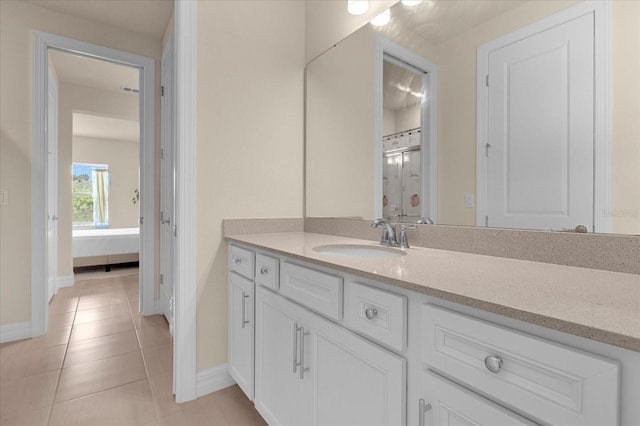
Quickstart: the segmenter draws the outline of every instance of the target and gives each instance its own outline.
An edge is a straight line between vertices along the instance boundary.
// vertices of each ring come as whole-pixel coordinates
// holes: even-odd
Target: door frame
[[[594,190],[593,227],[592,232],[611,233],[611,219],[604,213],[609,210],[611,197],[611,148],[610,69],[611,64],[610,45],[611,7],[608,1],[585,1],[581,3],[552,15],[479,46],[477,50],[477,127],[476,132],[477,198],[476,225],[484,227],[488,208],[487,191],[487,158],[485,154],[485,146],[487,142],[488,122],[488,90],[486,83],[488,72],[490,52],[588,14],[594,13],[594,167]]]
[[[47,177],[49,186],[57,190],[58,186],[58,126],[59,100],[58,83],[55,75],[52,69],[48,67],[47,72],[47,141],[47,165],[51,164],[53,169],[47,169]],[[47,232],[47,248],[56,247],[53,254],[48,254],[47,261],[48,268],[52,266],[53,270],[47,270],[47,301],[49,302],[59,289],[58,262],[59,257],[57,249],[58,245],[58,194],[53,194],[47,193],[47,227],[52,226],[52,231],[50,236]],[[49,161],[50,154],[54,157],[53,161]],[[55,132],[50,132],[55,126]],[[53,259],[48,258],[53,255]],[[53,241],[49,241],[50,237]],[[48,282],[51,278],[52,282]]]
[[[140,258],[141,262],[140,279],[140,311],[146,315],[157,313],[157,305],[155,295],[155,276],[156,268],[155,255],[156,235],[155,198],[155,63],[153,59],[40,31],[33,31],[34,50],[33,75],[33,143],[32,170],[31,288],[31,337],[45,334],[47,330],[48,309],[46,284],[47,272],[47,179],[47,101],[48,49],[50,48],[134,67],[140,70],[140,173],[140,220]]]
[[[373,211],[376,218],[383,217],[383,208],[382,204],[383,192],[383,150],[382,145],[383,97],[383,69],[384,55],[387,54],[426,73],[422,80],[428,95],[422,100],[421,115],[421,165],[422,171],[421,200],[428,200],[427,209],[424,203],[421,208],[421,217],[427,217],[437,224],[437,128],[438,120],[437,115],[438,103],[437,99],[438,77],[438,70],[437,65],[420,56],[377,34],[376,39],[374,58],[374,82],[375,86],[374,99],[374,135],[375,139],[374,152],[374,202]]]

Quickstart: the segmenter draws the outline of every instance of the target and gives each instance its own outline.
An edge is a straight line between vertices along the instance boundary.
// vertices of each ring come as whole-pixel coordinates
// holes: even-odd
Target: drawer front
[[[298,265],[287,262],[282,262],[280,269],[280,293],[305,306],[328,317],[338,320],[342,319],[343,305],[343,278]]]
[[[350,327],[372,338],[400,351],[406,349],[407,333],[407,297],[357,283],[349,283],[346,289],[346,306],[345,319]]]
[[[261,254],[256,254],[255,280],[256,284],[265,286],[274,290],[278,290],[279,286],[279,260],[275,258]]]
[[[462,384],[485,394],[500,403],[513,407],[529,416],[551,424],[614,425],[618,423],[619,366],[616,362],[470,317],[431,305],[422,305],[422,359],[429,367],[455,379]]]
[[[229,269],[249,279],[253,280],[254,276],[254,272],[255,252],[237,246],[231,245],[229,247]]]

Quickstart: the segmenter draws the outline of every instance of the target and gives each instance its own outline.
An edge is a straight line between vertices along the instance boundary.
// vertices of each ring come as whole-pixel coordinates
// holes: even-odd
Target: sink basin
[[[319,253],[331,254],[357,258],[389,258],[398,257],[406,255],[404,251],[394,248],[379,246],[362,245],[342,244],[337,244],[335,245],[326,245],[314,247],[313,250]]]

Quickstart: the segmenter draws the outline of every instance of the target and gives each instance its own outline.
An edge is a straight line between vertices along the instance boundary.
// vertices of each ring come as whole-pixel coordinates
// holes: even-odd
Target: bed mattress
[[[122,228],[118,229],[101,229],[79,230],[73,230],[73,258],[84,257],[135,253],[139,253],[140,242],[139,241],[139,228]]]

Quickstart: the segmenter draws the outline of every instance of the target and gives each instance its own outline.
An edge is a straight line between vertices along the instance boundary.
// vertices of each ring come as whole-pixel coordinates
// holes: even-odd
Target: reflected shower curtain
[[[93,226],[95,228],[108,228],[108,204],[109,174],[108,170],[98,170],[94,169],[92,178],[93,182],[93,192],[94,206],[93,217],[94,221]]]

